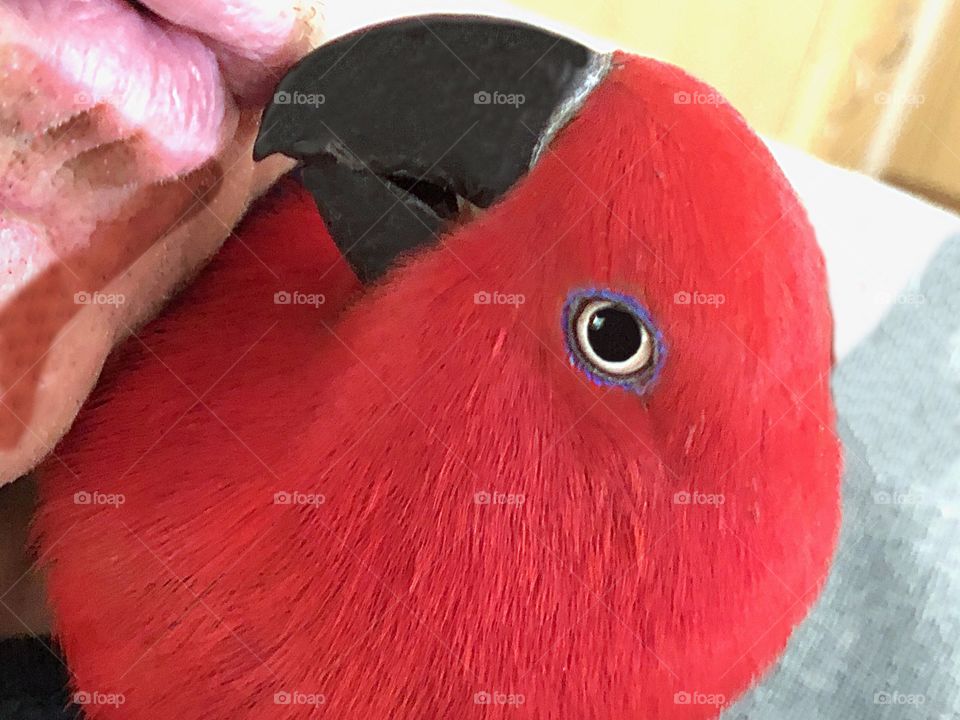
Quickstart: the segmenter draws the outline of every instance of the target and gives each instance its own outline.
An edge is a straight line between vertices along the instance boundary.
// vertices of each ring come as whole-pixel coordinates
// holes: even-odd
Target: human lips
[[[299,16],[284,3],[224,2],[203,1],[186,4],[162,0],[144,3],[158,14],[137,10],[121,0],[11,0],[1,11],[4,17],[1,44],[18,49],[18,62],[7,64],[4,80],[20,86],[27,104],[19,109],[21,131],[34,132],[59,124],[96,107],[107,107],[105,121],[118,139],[137,136],[140,151],[147,153],[157,176],[174,176],[189,171],[216,153],[236,126],[235,90],[241,103],[278,79],[268,71],[292,63],[301,49],[290,39],[302,25]],[[239,76],[244,69],[251,77]]]

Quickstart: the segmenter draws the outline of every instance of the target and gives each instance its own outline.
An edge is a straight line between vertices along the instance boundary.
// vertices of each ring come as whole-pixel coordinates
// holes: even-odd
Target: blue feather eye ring
[[[645,392],[657,378],[665,357],[665,350],[661,336],[645,308],[633,297],[608,290],[587,289],[571,292],[564,306],[562,321],[570,361],[597,384],[624,387],[638,393]]]

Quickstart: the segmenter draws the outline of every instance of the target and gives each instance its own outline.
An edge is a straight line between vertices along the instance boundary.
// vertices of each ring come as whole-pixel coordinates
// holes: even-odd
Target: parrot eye
[[[572,363],[580,367],[594,382],[630,387],[637,391],[644,391],[657,374],[663,355],[661,340],[644,308],[631,297],[607,291],[575,292],[568,300],[564,312],[564,328]]]

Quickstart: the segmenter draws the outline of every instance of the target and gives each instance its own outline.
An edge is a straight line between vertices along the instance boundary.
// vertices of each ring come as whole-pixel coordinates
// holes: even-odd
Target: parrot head
[[[602,55],[538,29],[486,19],[431,17],[387,24],[326,44],[289,72],[265,114],[255,153],[295,156],[327,228],[316,229],[299,210],[254,220],[242,234],[273,272],[267,276],[249,251],[229,249],[142,341],[151,351],[123,361],[44,473],[40,536],[51,547],[51,585],[61,638],[79,685],[122,691],[125,707],[88,707],[93,718],[311,717],[318,708],[336,718],[714,718],[774,661],[824,582],[837,531],[840,458],[829,386],[832,329],[823,261],[802,208],[762,142],[714,91],[671,66],[621,53]],[[367,287],[342,301],[308,257],[331,239]],[[314,314],[263,299],[296,282],[338,305]],[[178,383],[214,386],[184,411],[159,410]],[[70,501],[91,487],[123,493],[124,503],[111,508]]]

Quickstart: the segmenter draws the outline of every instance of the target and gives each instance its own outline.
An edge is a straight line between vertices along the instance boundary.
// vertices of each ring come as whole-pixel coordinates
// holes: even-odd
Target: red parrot
[[[606,57],[536,28],[480,18],[426,17],[379,26],[325,45],[291,71],[264,117],[257,154],[283,151],[303,161],[302,177],[321,210],[294,179],[261,203],[197,281],[113,358],[94,396],[42,474],[38,530],[60,639],[89,720],[295,719],[326,716],[337,720],[479,718],[641,720],[714,718],[774,661],[824,583],[838,529],[840,456],[829,384],[832,327],[823,259],[795,194],[761,141],[713,90],[671,66],[622,53]]]

